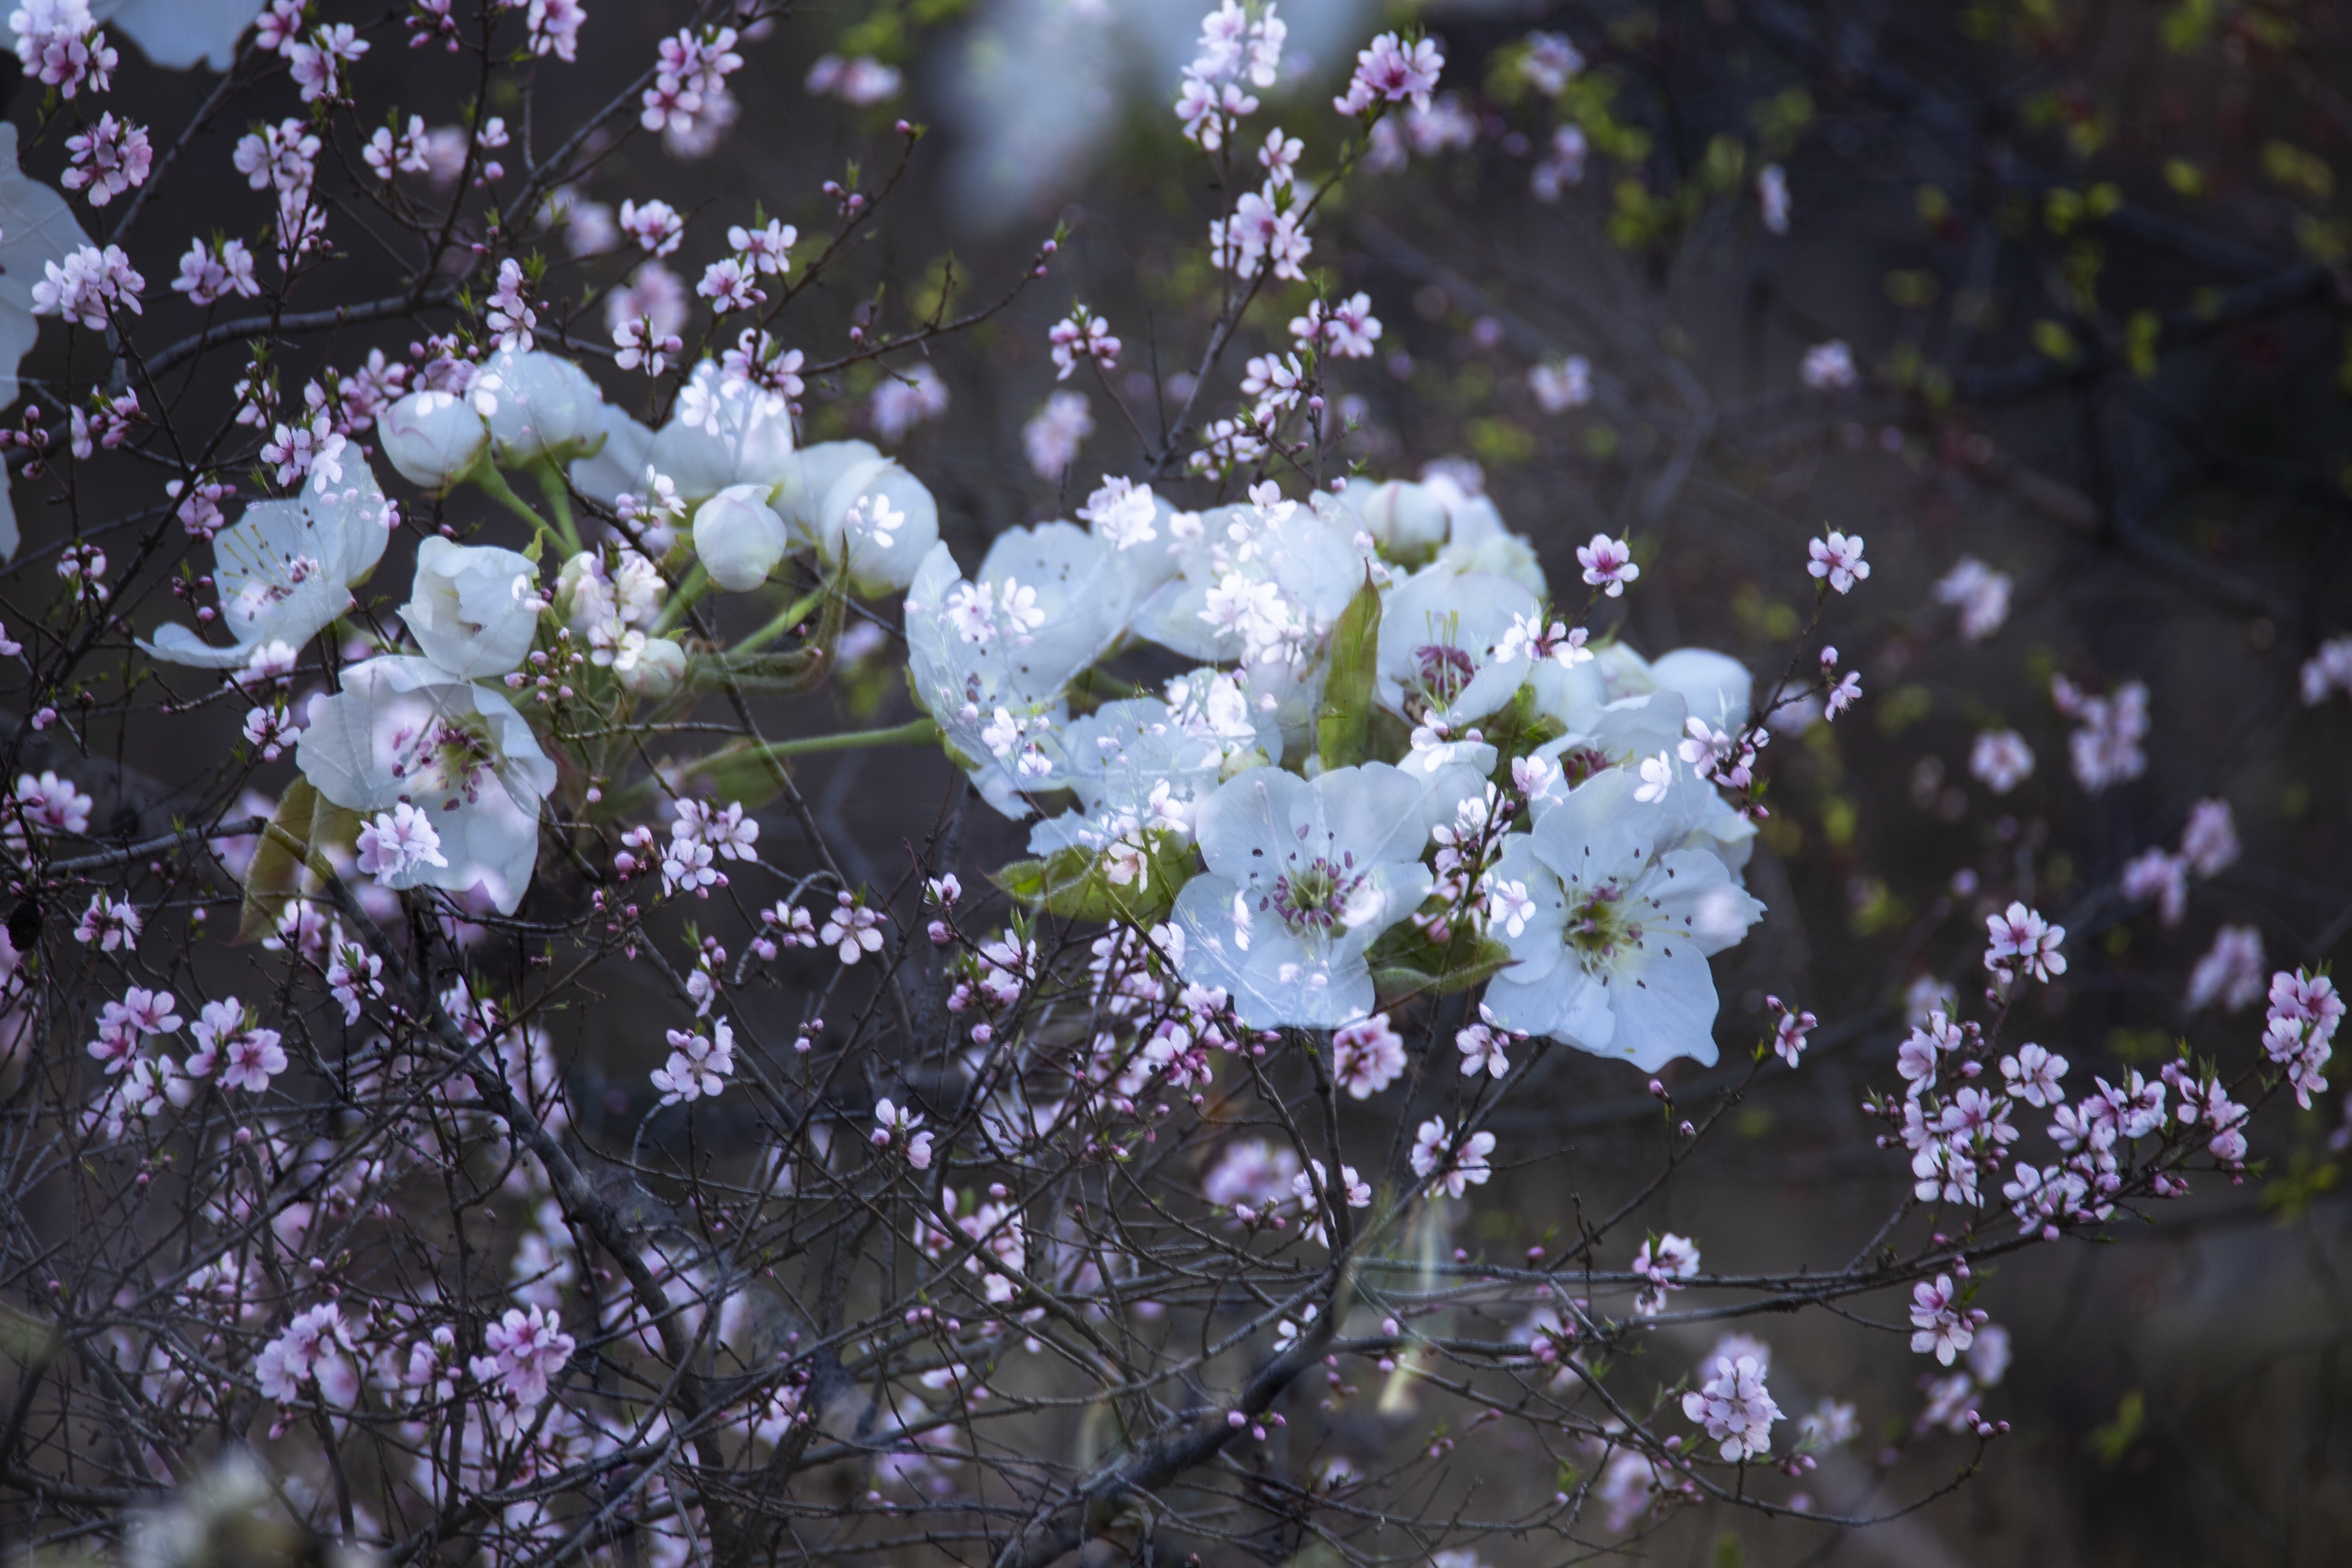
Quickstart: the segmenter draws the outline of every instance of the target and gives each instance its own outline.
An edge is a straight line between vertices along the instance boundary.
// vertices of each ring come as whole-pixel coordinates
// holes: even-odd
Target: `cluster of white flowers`
[[[1376,1094],[1400,1071],[1401,1054],[1376,1011],[1370,952],[1377,942],[1445,942],[1465,923],[1514,961],[1491,983],[1476,1064],[1507,1063],[1507,1040],[1542,1034],[1653,1068],[1679,1054],[1712,1061],[1715,1000],[1706,956],[1738,940],[1761,909],[1737,883],[1754,826],[1715,786],[1746,787],[1754,747],[1747,671],[1718,655],[1685,649],[1653,665],[1619,645],[1595,656],[1580,626],[1548,614],[1534,554],[1486,500],[1448,481],[1344,485],[1299,503],[1264,484],[1246,503],[1181,514],[1127,480],[1110,479],[1088,501],[1088,529],[1060,522],[1003,535],[973,580],[961,580],[945,547],[931,551],[906,605],[916,690],[992,805],[1017,817],[1045,788],[1074,790],[1080,808],[1033,829],[1033,852],[1090,861],[1109,886],[1171,895],[1183,978],[1224,994],[1244,1026],[1334,1028],[1335,1072],[1350,1095]],[[1315,731],[1343,614],[1359,615],[1370,698],[1413,732],[1395,760],[1325,758]],[[1130,636],[1219,666],[1072,721],[1066,694],[1073,680]],[[1589,587],[1614,595],[1639,575],[1622,542],[1599,536],[1580,553]],[[1478,727],[1515,715],[1509,795],[1486,782],[1507,760]]]

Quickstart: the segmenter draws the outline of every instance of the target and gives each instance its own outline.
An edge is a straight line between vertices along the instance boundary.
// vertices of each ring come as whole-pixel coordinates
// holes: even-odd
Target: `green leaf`
[[[1325,770],[1354,765],[1364,760],[1375,683],[1381,599],[1368,570],[1365,582],[1350,601],[1334,628],[1330,649],[1331,665],[1318,725],[1318,752]]]
[[[307,778],[298,777],[282,795],[270,823],[266,826],[248,866],[239,926],[235,942],[241,943],[273,934],[299,888],[305,868],[322,877],[330,873],[327,847],[356,842],[360,816],[319,795]]]
[[[1377,995],[1384,1007],[1399,1005],[1416,997],[1450,994],[1468,990],[1488,980],[1515,962],[1507,945],[1475,931],[1465,922],[1455,926],[1445,944],[1433,943],[1409,921],[1391,929],[1368,952]]]
[[[1480,728],[1488,742],[1496,746],[1497,753],[1496,780],[1507,785],[1510,781],[1510,763],[1515,760],[1528,755],[1567,731],[1564,725],[1558,720],[1538,710],[1537,692],[1532,685],[1522,685],[1509,704],[1499,712],[1480,722]]]
[[[1012,861],[991,878],[1005,892],[1026,904],[1066,918],[1148,926],[1167,918],[1177,894],[1198,868],[1192,847],[1171,834],[1148,833],[1144,873],[1139,882],[1113,883],[1103,870],[1100,857],[1081,847],[1065,848],[1046,858]]]

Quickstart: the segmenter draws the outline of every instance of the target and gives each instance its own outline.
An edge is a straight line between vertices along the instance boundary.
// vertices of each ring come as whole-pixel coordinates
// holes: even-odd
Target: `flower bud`
[[[1407,560],[1427,556],[1446,541],[1449,519],[1444,504],[1425,486],[1407,481],[1389,480],[1372,489],[1359,510],[1364,526],[1389,556]]]
[[[404,396],[379,418],[378,426],[385,457],[405,479],[427,490],[445,490],[472,467],[489,440],[488,426],[467,399],[446,392],[428,390]]]
[[[485,415],[500,464],[517,467],[544,456],[561,463],[595,452],[605,439],[602,395],[593,381],[573,363],[546,353],[501,351],[486,363],[474,380],[469,395]]]
[[[667,638],[649,638],[630,669],[618,673],[619,684],[634,696],[656,701],[673,695],[683,685],[687,666],[686,654],[678,643]]]
[[[402,609],[401,617],[427,658],[447,673],[469,679],[501,675],[516,668],[531,647],[539,615],[536,566],[520,553],[501,548],[457,545],[440,537],[429,537],[420,543],[411,599]]]
[[[783,521],[766,502],[769,486],[747,482],[721,489],[697,510],[692,525],[695,552],[713,582],[722,589],[738,593],[760,587],[785,553],[787,536]]]

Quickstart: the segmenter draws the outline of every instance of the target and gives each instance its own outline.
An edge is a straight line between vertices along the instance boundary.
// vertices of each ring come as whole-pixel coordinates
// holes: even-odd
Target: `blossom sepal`
[[[270,821],[257,838],[246,872],[239,924],[235,942],[240,944],[270,936],[278,930],[308,869],[324,876],[331,868],[330,851],[355,847],[362,820],[360,814],[339,805],[320,795],[307,778],[298,776],[283,792]]]
[[[1378,674],[1381,598],[1368,568],[1364,584],[1357,590],[1333,628],[1329,651],[1330,668],[1317,723],[1318,753],[1325,770],[1352,766],[1364,761],[1369,751],[1370,723]]]

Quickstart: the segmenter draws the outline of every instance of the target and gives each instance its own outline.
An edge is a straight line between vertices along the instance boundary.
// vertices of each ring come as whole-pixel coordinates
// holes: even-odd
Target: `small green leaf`
[[[2113,1469],[2125,1458],[2143,1431],[2146,1422],[2146,1398],[2141,1391],[2135,1389],[2126,1392],[2120,1399],[2115,1421],[2095,1429],[2091,1435],[2088,1445],[2105,1468]]]
[[[1330,649],[1331,665],[1318,725],[1318,752],[1325,770],[1355,765],[1364,760],[1376,676],[1381,611],[1381,596],[1368,572],[1365,582],[1348,605],[1334,629]]]
[[[1142,878],[1123,884],[1111,882],[1097,854],[1077,847],[1066,848],[1046,858],[1013,861],[992,875],[996,886],[1022,902],[1065,918],[1148,926],[1168,917],[1177,894],[1198,868],[1192,847],[1171,834],[1149,833]]]
[[[1511,762],[1528,755],[1567,731],[1559,721],[1539,710],[1538,694],[1532,685],[1522,685],[1512,700],[1501,711],[1482,721],[1480,728],[1487,742],[1497,749],[1496,780],[1508,785]]]

